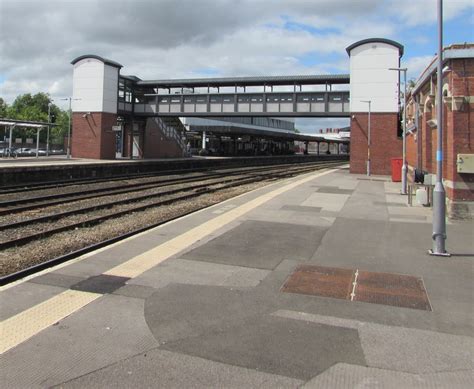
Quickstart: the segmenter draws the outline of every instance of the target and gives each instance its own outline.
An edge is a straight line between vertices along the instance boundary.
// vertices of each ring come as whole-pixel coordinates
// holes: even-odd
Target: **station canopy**
[[[31,128],[40,128],[50,126],[55,126],[55,124],[46,122],[30,121],[26,121],[0,118],[0,126],[18,127]]]

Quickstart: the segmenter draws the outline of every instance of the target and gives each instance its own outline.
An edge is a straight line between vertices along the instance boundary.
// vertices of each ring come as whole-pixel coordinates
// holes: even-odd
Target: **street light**
[[[68,121],[68,132],[67,151],[67,159],[70,159],[71,157],[70,149],[71,133],[71,101],[74,100],[81,100],[79,99],[73,99],[72,97],[68,97],[66,98],[62,98],[59,100],[68,101],[69,101]]]
[[[370,156],[371,136],[371,100],[361,100],[361,102],[366,103],[368,103],[368,141],[367,160],[367,176],[370,176],[371,172],[370,167]]]
[[[433,244],[433,248],[428,252],[432,255],[439,256],[449,256],[445,248],[446,232],[446,195],[442,180],[443,156],[443,117],[442,76],[443,34],[443,5],[442,0],[437,0],[438,26],[438,47],[437,70],[437,96],[436,100],[437,108],[437,151],[436,155],[437,165],[436,182],[433,194],[433,230],[432,234]]]
[[[403,131],[402,137],[403,141],[403,150],[402,179],[402,185],[401,194],[406,195],[407,193],[407,174],[406,149],[406,101],[407,103],[406,94],[406,76],[407,68],[389,68],[389,70],[395,70],[393,71],[403,72],[404,76],[404,98],[403,121],[403,127],[402,131]]]
[[[46,151],[46,156],[49,156],[49,140],[50,132],[51,114],[51,108],[52,102],[55,100],[50,100],[50,101],[48,104],[48,123],[47,132]]]

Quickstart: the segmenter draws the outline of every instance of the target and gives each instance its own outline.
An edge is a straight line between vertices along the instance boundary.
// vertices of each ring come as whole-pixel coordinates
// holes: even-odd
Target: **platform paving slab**
[[[236,287],[244,288],[253,287],[259,284],[268,274],[269,270],[256,269],[252,268],[219,264],[219,263],[204,262],[195,260],[180,259],[168,260],[137,277],[129,281],[127,285],[142,285],[156,288],[160,288],[175,283],[198,285],[208,285]]]
[[[60,384],[57,388],[71,389],[78,388],[103,388],[105,382],[107,387],[120,388],[232,388],[299,388],[305,381],[296,379],[212,361],[205,359],[159,349],[153,349],[144,353],[125,359],[101,369]]]
[[[466,336],[459,336],[424,330],[365,322],[355,320],[287,310],[280,310],[271,314],[274,316],[332,326],[357,330],[358,332],[367,366],[385,369],[421,374],[448,371],[468,370],[474,368],[472,353],[474,349],[474,338]]]
[[[471,370],[422,374],[413,374],[391,370],[366,367],[342,363],[338,363],[320,375],[307,382],[302,388],[307,389],[338,389],[371,388],[398,389],[402,388],[419,389],[464,389],[472,387],[473,379],[473,371]]]
[[[307,207],[295,205],[288,205],[288,208],[274,209],[269,210],[267,209],[258,209],[252,212],[248,215],[247,220],[274,223],[286,223],[301,226],[311,226],[327,228],[331,226],[335,219],[336,214],[332,212],[323,211],[317,207]],[[302,211],[301,209],[309,208],[309,211]]]
[[[273,269],[284,259],[291,257],[306,259],[311,257],[325,233],[327,229],[319,227],[302,226],[284,223],[275,223],[255,221],[246,221],[237,227],[207,243],[183,255],[184,259],[204,261],[269,270]],[[262,245],[262,241],[270,243]]]
[[[145,319],[151,331],[160,344],[166,343],[185,338],[190,338],[203,335],[212,332],[218,332],[246,321],[251,317],[265,314],[277,309],[273,301],[267,299],[266,295],[252,293],[252,291],[226,287],[199,285],[171,284],[158,290],[145,301]]]
[[[306,380],[315,375],[322,372],[335,363],[342,361],[355,364],[365,365],[365,360],[358,336],[357,331],[337,327],[321,325],[310,325],[294,321],[266,316],[255,317],[239,325],[234,325],[216,332],[169,342],[160,347],[164,349],[197,356],[220,362],[249,368],[274,374],[279,374],[299,379]]]

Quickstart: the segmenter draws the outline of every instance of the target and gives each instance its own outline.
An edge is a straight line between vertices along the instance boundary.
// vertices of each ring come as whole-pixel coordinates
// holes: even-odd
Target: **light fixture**
[[[435,119],[431,119],[427,121],[428,126],[431,128],[436,128],[437,126],[437,120]]]

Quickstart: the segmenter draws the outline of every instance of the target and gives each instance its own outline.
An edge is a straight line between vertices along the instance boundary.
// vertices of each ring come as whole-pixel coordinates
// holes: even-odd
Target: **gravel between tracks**
[[[122,234],[174,217],[178,216],[203,207],[215,204],[249,191],[268,184],[268,181],[259,181],[261,182],[244,185],[210,194],[205,194],[195,198],[164,207],[156,207],[103,222],[95,226],[82,228],[57,234],[51,238],[47,238],[24,245],[20,247],[3,250],[0,254],[0,276],[4,276],[45,261]]]

